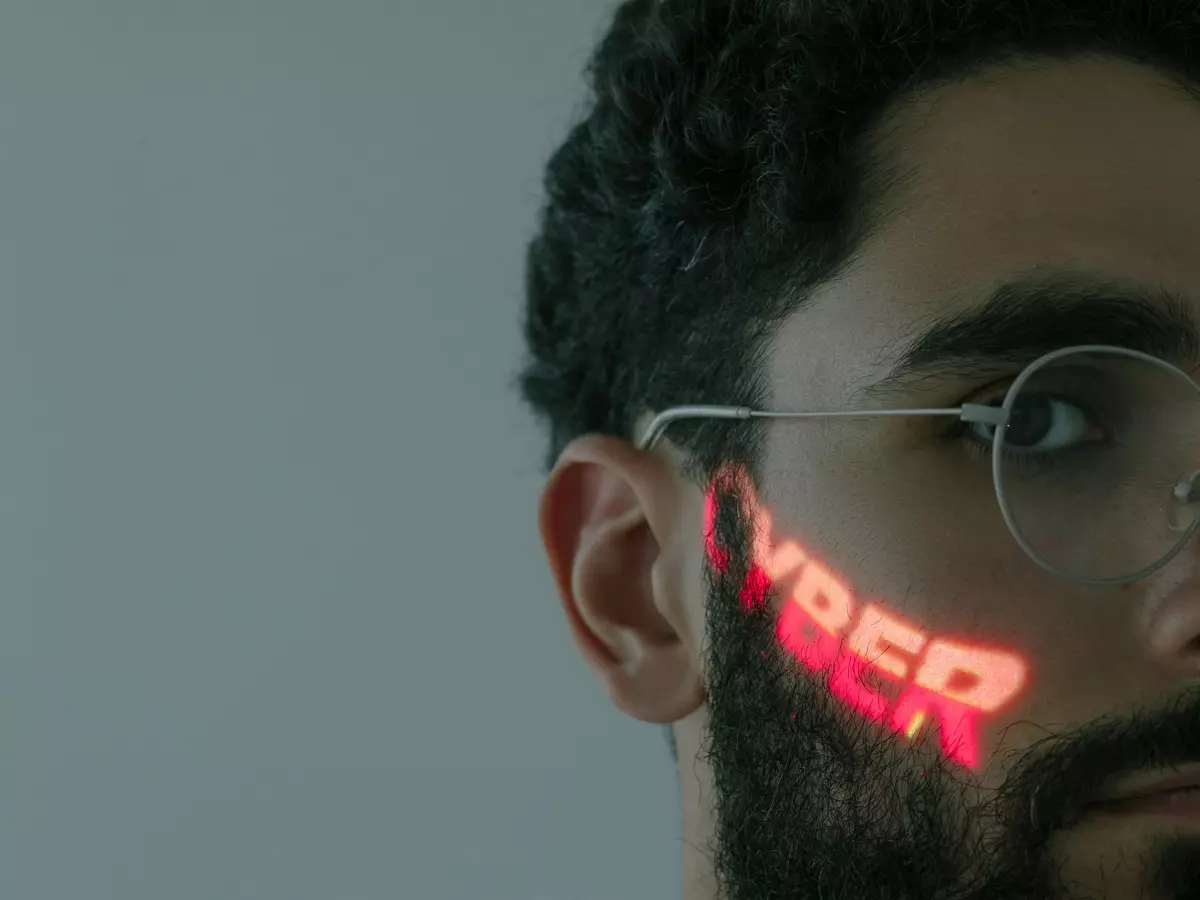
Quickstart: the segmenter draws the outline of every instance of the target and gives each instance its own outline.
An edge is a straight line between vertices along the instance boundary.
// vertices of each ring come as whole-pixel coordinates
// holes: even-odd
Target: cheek
[[[1044,593],[1058,588],[1024,554],[1007,529],[986,474],[975,467],[949,466],[942,457],[915,453],[895,465],[857,464],[849,468],[824,467],[820,478],[791,480],[770,503],[776,541],[797,540],[860,597],[876,600],[886,608],[917,621],[923,630],[971,635],[988,634],[992,640],[1025,640],[1020,624],[1045,616]]]
[[[1021,737],[1013,722],[1081,724],[1149,694],[1132,665],[1111,665],[1112,660],[1131,659],[1129,601],[1098,603],[1096,590],[1058,579],[1029,561],[1009,534],[992,496],[948,496],[907,472],[908,476],[884,490],[884,482],[863,477],[843,484],[830,477],[809,485],[794,481],[774,508],[753,498],[760,536],[753,553],[758,566],[741,594],[748,605],[771,583],[779,593],[778,637],[805,670],[832,673],[830,688],[844,704],[906,740],[934,734],[946,755],[972,770],[986,763],[1003,735],[1007,746],[1019,746],[1045,732]],[[705,504],[703,554],[720,570],[725,559],[711,534],[712,494]],[[951,525],[929,510],[957,507],[962,516]],[[695,597],[703,596],[703,581],[697,580]]]
[[[986,732],[1012,747],[1045,735],[1045,727],[1080,726],[1122,708],[1139,706],[1163,691],[1140,649],[1136,617],[1140,601],[1122,589],[1079,585],[1045,571],[1025,555],[1006,528],[985,512],[959,520],[953,529],[907,527],[893,515],[880,517],[880,538],[870,552],[859,552],[847,566],[856,593],[877,599],[880,604],[918,625],[927,634],[958,642],[1011,652],[1027,664],[1023,688],[982,723]],[[1009,725],[1026,721],[1039,724],[1028,728]]]
[[[863,592],[848,568],[833,563],[814,545],[777,528],[771,510],[753,500],[758,525],[754,556],[756,564],[742,591],[742,602],[749,607],[763,600],[766,586],[773,584],[779,591],[778,638],[803,668],[815,673],[829,673],[829,690],[849,708],[909,741],[934,732],[944,754],[967,768],[977,769],[987,755],[979,740],[984,721],[1012,705],[1026,687],[1028,665],[1020,653],[997,644],[988,634],[954,633],[928,623],[937,604],[923,603],[924,622],[889,591]],[[711,566],[721,570],[727,557],[710,532],[715,503],[710,495],[705,512],[706,551]],[[872,558],[889,569],[885,552]]]
[[[1029,663],[1018,651],[1000,646],[983,636],[961,636],[933,630],[881,601],[858,597],[846,582],[792,541],[782,542],[764,558],[763,568],[783,590],[777,636],[802,666],[814,673],[829,673],[829,690],[847,707],[910,741],[935,730],[943,753],[968,769],[977,769],[990,754],[981,737],[988,721],[1009,710],[1027,689]],[[799,564],[793,583],[786,587],[784,567]]]
[[[1156,693],[1149,667],[1139,666],[1130,600],[1057,579],[1020,555],[974,558],[967,543],[948,554],[911,531],[881,543],[873,553],[856,555],[853,565],[841,567],[778,532],[765,555],[764,567],[781,587],[780,636],[806,668],[816,672],[832,666],[831,690],[846,704],[906,740],[914,740],[928,727],[945,754],[965,767],[978,770],[1001,748],[1016,749],[1045,736],[1047,727],[1071,729],[1124,708],[1135,709]],[[863,675],[880,687],[865,688]]]

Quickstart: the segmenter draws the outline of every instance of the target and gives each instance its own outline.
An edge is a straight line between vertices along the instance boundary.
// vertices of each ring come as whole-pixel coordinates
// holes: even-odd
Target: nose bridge
[[[1197,537],[1200,532],[1200,402],[1200,392],[1195,391],[1195,382],[1190,372],[1185,375],[1192,389],[1186,402],[1181,393],[1173,396],[1179,403],[1167,403],[1167,419],[1151,416],[1165,432],[1159,431],[1158,447],[1149,451],[1161,468],[1159,485],[1169,479],[1170,494],[1165,500],[1167,526],[1172,539],[1180,541],[1163,568],[1149,576],[1144,587],[1147,648],[1156,663],[1176,673],[1192,678],[1200,677],[1200,541]],[[1162,528],[1160,518],[1158,525],[1151,521],[1140,523],[1137,528]]]
[[[1200,467],[1189,471],[1184,471],[1174,484],[1169,502],[1168,517],[1168,526],[1172,532],[1178,533],[1185,532],[1192,527],[1200,516]]]
[[[1186,531],[1200,515],[1200,380],[1200,359],[1195,364],[1185,365],[1177,362],[1169,369],[1161,369],[1165,376],[1154,383],[1155,393],[1143,401],[1148,410],[1156,410],[1147,416],[1154,425],[1152,430],[1162,444],[1166,456],[1158,458],[1170,464],[1172,470],[1166,473],[1173,481],[1171,528],[1176,531]]]
[[[1140,414],[1136,416],[1139,449],[1138,454],[1146,459],[1145,466],[1157,472],[1147,474],[1158,485],[1157,492],[1168,487],[1167,496],[1158,493],[1159,509],[1165,509],[1165,518],[1159,512],[1157,522],[1147,522],[1143,527],[1162,528],[1164,518],[1170,540],[1182,539],[1200,520],[1200,386],[1191,367],[1185,370],[1172,365],[1173,372],[1159,368],[1152,383],[1139,385],[1140,394],[1133,397]],[[1193,534],[1188,543],[1195,544]]]
[[[1200,394],[1194,372],[1126,360],[1112,371],[1121,377],[1110,382],[1115,388],[1097,407],[1114,415],[1112,467],[1097,466],[1096,475],[1109,479],[1100,507],[1089,507],[1095,515],[1076,520],[1081,527],[1077,538],[1061,536],[1062,546],[1086,555],[1085,543],[1100,549],[1096,558],[1098,570],[1107,564],[1125,569],[1126,576],[1142,570],[1143,576],[1124,585],[1136,598],[1138,642],[1157,667],[1190,681],[1200,678],[1200,497]],[[1055,536],[1049,536],[1046,545],[1053,546]],[[1055,522],[1050,513],[1045,521]]]

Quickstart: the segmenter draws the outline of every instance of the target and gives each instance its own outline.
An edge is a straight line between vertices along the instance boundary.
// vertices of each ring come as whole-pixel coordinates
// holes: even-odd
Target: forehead
[[[909,177],[893,200],[888,224],[866,243],[843,275],[823,286],[780,331],[771,355],[775,405],[791,408],[838,402],[864,383],[884,374],[908,342],[939,316],[973,305],[994,287],[1017,276],[1048,269],[1072,268],[1169,288],[1185,296],[1200,296],[1200,103],[1159,72],[1120,61],[1088,61],[991,70],[980,77],[908,99],[890,118],[881,142],[886,160]]]

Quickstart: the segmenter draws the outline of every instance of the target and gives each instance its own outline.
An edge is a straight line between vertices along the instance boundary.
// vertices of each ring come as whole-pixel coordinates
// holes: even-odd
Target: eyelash
[[[1074,459],[1077,454],[1083,454],[1093,449],[1091,445],[1084,444],[1077,447],[1060,449],[1052,452],[1025,451],[1019,452],[1006,445],[1002,451],[1007,465],[1012,466],[1015,473],[1026,475],[1045,474]],[[982,440],[972,431],[972,424],[958,419],[947,434],[948,439],[965,447],[975,461],[986,461],[990,467],[994,444],[992,439]],[[984,405],[1000,405],[1007,395],[1008,385],[1003,382],[999,382],[974,392],[956,404],[973,403]],[[1077,400],[1068,400],[1073,404],[1083,409],[1090,419],[1099,418],[1096,410]]]
[[[972,424],[959,419],[952,426],[947,436],[949,441],[957,443],[966,449],[974,461],[991,463],[994,444],[992,440],[984,441],[973,433]],[[1005,460],[1016,467],[1017,471],[1027,474],[1052,471],[1061,461],[1064,454],[1015,453],[1007,445],[1003,450]],[[957,405],[961,406],[967,403],[999,406],[1005,398],[1015,375],[996,380],[961,399]]]
[[[1014,452],[1007,445],[1002,452],[1007,463],[1013,466],[1016,472],[1022,474],[1039,474],[1052,471],[1071,455],[1071,451],[1058,451],[1054,453]],[[991,440],[985,442],[972,433],[970,423],[959,420],[952,429],[948,438],[964,447],[974,461],[985,462],[990,466],[993,453],[993,444]]]

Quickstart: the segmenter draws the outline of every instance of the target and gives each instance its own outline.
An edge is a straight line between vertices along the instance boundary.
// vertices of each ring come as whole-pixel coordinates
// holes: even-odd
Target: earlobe
[[[682,637],[686,624],[679,620],[682,567],[669,554],[678,550],[678,542],[670,532],[674,518],[673,479],[657,469],[662,464],[616,438],[590,436],[578,440],[565,450],[543,492],[539,512],[543,542],[563,608],[574,639],[590,668],[603,682],[615,705],[634,718],[659,723],[672,722],[694,710],[703,701],[697,665]]]

